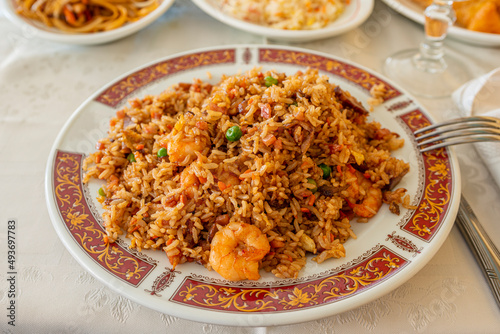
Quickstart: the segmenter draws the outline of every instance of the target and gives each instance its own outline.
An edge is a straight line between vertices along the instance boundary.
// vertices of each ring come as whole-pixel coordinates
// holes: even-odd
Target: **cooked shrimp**
[[[240,222],[232,222],[216,233],[211,243],[209,262],[214,270],[224,278],[231,281],[237,281],[246,279],[255,280],[260,279],[259,268],[259,262],[270,250],[270,245],[265,234],[262,233],[260,229],[255,226]]]
[[[355,203],[361,194],[360,188],[364,190],[364,197],[360,204],[352,204],[351,206],[355,214],[360,217],[367,218],[373,217],[378,211],[382,204],[382,190],[374,187],[372,182],[364,176],[361,172],[354,170],[354,174],[351,170],[346,170],[344,174],[346,179],[350,185],[347,189],[349,198],[348,199],[351,203]]]
[[[186,165],[198,158],[196,152],[203,152],[209,145],[209,140],[207,137],[200,135],[195,135],[192,128],[187,125],[186,118],[180,117],[174,127],[174,129],[166,138],[166,146],[170,162]]]
[[[366,196],[360,204],[355,204],[353,208],[353,212],[358,216],[366,218],[371,218],[377,213],[380,208],[382,204],[382,191],[378,188],[371,186],[366,189]]]
[[[168,142],[167,146],[167,150],[169,157],[169,161],[176,163],[181,163],[187,161],[193,161],[196,157],[196,152],[200,152],[206,147],[206,143],[202,140],[198,141],[197,140],[189,141],[175,141],[173,140]]]
[[[188,198],[194,198],[194,193],[196,189],[198,189],[200,182],[199,178],[195,175],[193,170],[192,165],[190,165],[187,167],[181,172],[180,177],[180,182],[181,186],[184,190],[184,192]]]

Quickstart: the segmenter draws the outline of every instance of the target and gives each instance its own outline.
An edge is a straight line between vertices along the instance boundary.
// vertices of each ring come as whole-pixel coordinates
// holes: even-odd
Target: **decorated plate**
[[[344,12],[334,21],[322,29],[310,30],[288,30],[276,29],[252,23],[238,19],[222,11],[214,0],[192,0],[199,8],[209,15],[225,24],[229,25],[235,28],[277,40],[297,42],[304,41],[310,41],[339,35],[355,28],[362,24],[371,15],[374,5],[374,0],[352,0],[345,8]]]
[[[452,26],[449,30],[448,35],[458,40],[473,44],[484,46],[500,46],[500,34],[485,33],[468,30],[457,26]],[[423,25],[425,21],[424,11],[421,7],[410,0],[381,0],[386,4],[399,13],[414,21]]]
[[[162,0],[159,6],[153,11],[135,22],[129,23],[115,29],[107,31],[92,33],[73,34],[62,31],[52,27],[47,26],[38,21],[27,18],[19,15],[16,11],[13,0],[0,0],[0,7],[6,15],[8,19],[22,29],[26,33],[33,37],[41,38],[57,42],[82,45],[102,44],[120,39],[130,35],[146,27],[152,23],[168,10],[174,2],[174,0]]]
[[[46,199],[53,225],[63,243],[83,267],[116,292],[138,303],[164,313],[196,321],[235,326],[260,326],[281,325],[312,320],[352,309],[382,296],[408,280],[430,260],[445,240],[453,224],[459,204],[460,183],[457,159],[447,148],[419,154],[413,135],[414,131],[433,122],[431,117],[413,97],[380,75],[346,60],[302,49],[273,46],[239,45],[199,50],[176,55],[154,62],[128,73],[108,84],[85,101],[69,119],[56,139],[49,157],[46,172]],[[391,214],[386,204],[368,224],[353,223],[353,229],[358,238],[349,240],[344,244],[347,254],[345,258],[328,260],[320,264],[309,260],[297,279],[280,279],[261,270],[262,277],[257,281],[228,282],[224,280],[215,272],[195,263],[185,263],[173,269],[163,251],[136,251],[128,248],[129,242],[125,237],[110,245],[103,242],[102,209],[96,199],[100,181],[82,184],[82,160],[93,151],[97,140],[106,136],[109,119],[132,98],[159,93],[175,83],[192,81],[195,77],[216,84],[223,74],[234,74],[256,67],[292,74],[312,66],[367,105],[372,85],[384,83],[388,90],[383,103],[368,116],[405,138],[405,146],[392,154],[409,162],[411,170],[399,184],[409,192],[416,210],[402,210],[400,215]]]

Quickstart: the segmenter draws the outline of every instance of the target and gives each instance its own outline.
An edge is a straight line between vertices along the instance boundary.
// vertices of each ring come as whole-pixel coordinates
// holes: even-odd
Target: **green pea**
[[[132,153],[130,153],[127,157],[127,159],[131,162],[136,162],[135,155]]]
[[[104,197],[106,196],[105,192],[102,187],[100,189],[99,187],[98,193],[99,195]]]
[[[168,154],[167,149],[163,147],[158,150],[157,155],[159,158],[166,157]]]
[[[323,163],[318,166],[322,169],[323,173],[323,179],[328,179],[331,173],[331,167]]]
[[[275,78],[271,76],[268,76],[264,78],[265,85],[266,87],[270,87],[270,86],[278,84],[278,80]]]
[[[310,189],[312,193],[315,193],[317,190],[317,184],[315,180],[311,178],[307,178],[307,182],[314,185],[315,187],[311,189]]]
[[[233,142],[239,140],[242,136],[243,134],[239,126],[231,126],[226,132],[226,139]]]

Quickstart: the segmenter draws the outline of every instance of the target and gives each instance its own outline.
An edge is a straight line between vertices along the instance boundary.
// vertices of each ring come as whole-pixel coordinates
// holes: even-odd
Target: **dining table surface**
[[[158,59],[178,53],[208,47],[241,44],[260,44],[292,46],[320,52],[349,60],[381,74],[385,58],[400,50],[417,47],[425,37],[423,27],[376,0],[372,15],[357,28],[337,36],[308,42],[290,42],[273,40],[228,26],[206,14],[189,0],[176,0],[170,9],[151,25],[130,36],[101,45],[73,45],[38,39],[36,31],[20,28],[9,21],[4,13],[0,12],[0,142],[0,260],[2,264],[0,272],[0,333],[274,333],[500,333],[500,309],[476,260],[458,228],[454,226],[441,247],[428,263],[403,284],[384,296],[353,309],[313,321],[295,323],[291,312],[289,325],[262,327],[257,323],[239,327],[193,321],[162,313],[131,301],[96,279],[73,258],[59,238],[50,219],[45,196],[45,172],[51,148],[63,126],[79,106],[99,88],[123,74]],[[500,247],[500,188],[472,144],[452,147],[459,161],[462,191],[492,240]],[[445,42],[446,51],[458,55],[475,68],[474,75],[479,76],[500,66],[500,47],[487,47],[470,44],[448,37]],[[458,117],[459,110],[450,97],[435,99],[415,97],[437,121]],[[8,248],[8,233],[12,220],[16,230],[16,278],[14,287],[10,284]],[[15,300],[15,326],[9,322],[9,305]],[[9,293],[15,290],[15,299]]]

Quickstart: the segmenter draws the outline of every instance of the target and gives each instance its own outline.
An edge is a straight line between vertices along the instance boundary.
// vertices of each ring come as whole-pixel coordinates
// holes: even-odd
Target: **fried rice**
[[[214,237],[232,223],[242,223],[257,227],[259,234],[265,235],[270,246],[258,263],[258,268],[272,273],[279,278],[296,278],[306,263],[307,254],[314,254],[311,259],[320,263],[329,258],[345,257],[344,243],[350,238],[357,238],[351,227],[352,221],[365,222],[375,215],[383,201],[389,204],[392,212],[399,213],[399,204],[409,208],[409,198],[404,189],[392,189],[409,170],[409,164],[390,155],[404,144],[403,139],[378,123],[367,121],[368,113],[361,103],[326,77],[311,69],[288,76],[283,73],[254,69],[240,75],[224,76],[216,86],[195,78],[192,83],[179,83],[156,95],[132,100],[111,119],[108,136],[97,143],[96,151],[85,160],[85,182],[94,179],[106,180],[98,198],[104,210],[102,217],[107,234],[105,242],[112,242],[124,234],[130,241],[130,247],[138,250],[155,249],[164,251],[173,266],[194,261],[212,270],[209,253],[219,251],[210,246]],[[228,138],[228,128],[239,128],[241,138]]]
[[[291,30],[309,30],[320,29],[335,21],[344,11],[345,7],[350,2],[345,0],[241,0],[216,0],[216,2],[225,13],[242,20],[276,29]]]

